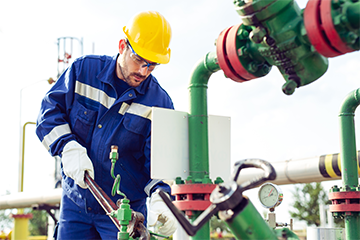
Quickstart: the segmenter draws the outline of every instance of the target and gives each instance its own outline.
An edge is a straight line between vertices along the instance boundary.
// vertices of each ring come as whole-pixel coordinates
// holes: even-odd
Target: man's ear
[[[126,43],[125,39],[120,39],[119,44],[119,53],[122,54],[123,54],[124,50],[125,52],[126,47]]]

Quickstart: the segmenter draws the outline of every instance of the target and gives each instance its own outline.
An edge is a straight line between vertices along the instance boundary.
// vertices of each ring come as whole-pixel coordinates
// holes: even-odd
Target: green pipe
[[[278,239],[275,233],[265,221],[248,198],[244,196],[244,198],[239,206],[232,210],[232,214],[228,215],[227,211],[223,211],[219,212],[220,219],[225,221],[229,228],[235,236],[239,239],[243,239],[256,240],[261,239],[274,240]]]
[[[345,231],[346,239],[349,240],[360,239],[360,235],[359,231],[360,227],[360,222],[359,213],[353,212],[351,212],[351,215],[348,215],[344,216],[345,226]]]
[[[340,121],[340,135],[341,153],[342,182],[343,186],[358,187],[358,169],[356,143],[355,136],[354,113],[357,107],[360,103],[360,88],[348,94],[343,103],[339,113]]]
[[[216,52],[208,53],[208,54],[199,61],[192,72],[189,88],[190,107],[188,120],[189,126],[189,175],[193,180],[195,182],[201,182],[204,177],[209,174],[208,151],[208,127],[207,104],[207,86],[209,78],[212,74],[221,69],[217,63]]]
[[[190,106],[188,122],[189,124],[189,179],[193,179],[193,183],[202,183],[202,181],[209,173],[208,141],[208,128],[207,105],[207,86],[209,78],[212,74],[220,69],[220,68],[217,62],[216,52],[206,54],[196,65],[192,72],[189,87],[189,98]],[[210,239],[210,224],[208,221],[197,233],[196,235],[189,238],[195,240],[206,239]],[[196,211],[191,219],[192,223],[201,213]]]
[[[355,132],[354,117],[354,113],[356,109],[360,103],[360,88],[347,95],[341,107],[339,115],[340,119],[340,131],[341,163],[343,191],[350,191],[355,189],[355,187],[358,187],[358,164],[356,146]],[[346,238],[350,240],[351,239],[360,239],[360,220],[358,212],[351,212],[351,215],[345,215],[345,224]]]
[[[206,223],[197,231],[195,236],[190,236],[190,238],[188,239],[195,240],[210,240],[210,221],[209,221]],[[199,217],[202,212],[200,211],[193,211],[193,214],[190,219],[192,223]]]

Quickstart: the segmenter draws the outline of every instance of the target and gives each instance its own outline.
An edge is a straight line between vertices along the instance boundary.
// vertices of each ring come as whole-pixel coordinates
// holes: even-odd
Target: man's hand
[[[87,186],[84,181],[84,175],[86,170],[90,176],[94,179],[94,172],[93,165],[91,161],[87,155],[87,150],[74,140],[67,143],[64,148],[62,154],[62,160],[63,168],[65,175],[73,179],[77,185],[86,190]]]
[[[148,226],[153,227],[157,225],[157,224],[161,224],[162,226],[157,229],[155,229],[155,232],[164,235],[169,236],[173,234],[176,230],[176,220],[173,214],[172,213],[163,201],[157,191],[153,193],[152,194],[150,198],[149,209]]]

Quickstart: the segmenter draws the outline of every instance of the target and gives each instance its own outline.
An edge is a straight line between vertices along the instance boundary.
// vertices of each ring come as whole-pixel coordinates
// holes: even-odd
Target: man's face
[[[140,85],[150,74],[151,72],[147,67],[143,67],[143,64],[139,64],[139,63],[140,62],[135,60],[133,55],[132,58],[130,55],[132,52],[130,48],[127,45],[125,41],[122,42],[124,43],[120,42],[120,56],[118,57],[116,69],[117,76],[121,79],[125,81],[128,85],[132,87],[136,87]]]

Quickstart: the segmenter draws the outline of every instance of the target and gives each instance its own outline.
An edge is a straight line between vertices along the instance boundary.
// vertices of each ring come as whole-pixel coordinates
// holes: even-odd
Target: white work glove
[[[87,155],[87,150],[77,142],[74,140],[67,143],[64,148],[62,153],[62,157],[61,162],[62,160],[64,174],[74,180],[76,184],[85,189],[88,188],[84,181],[84,175],[86,170],[90,176],[94,179],[94,172],[93,165],[91,161]]]
[[[150,198],[149,207],[148,226],[151,227],[155,227],[155,232],[163,235],[170,236],[175,232],[177,227],[176,220],[174,216],[162,199],[159,194],[157,190],[156,192],[152,193],[151,197]],[[155,226],[159,226],[157,225],[163,225],[158,228]]]

